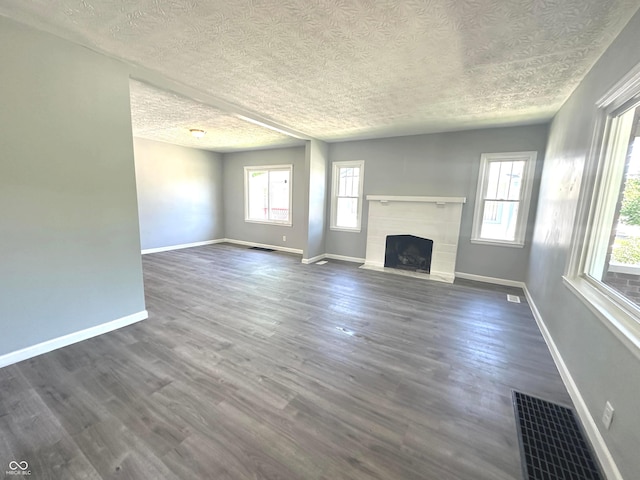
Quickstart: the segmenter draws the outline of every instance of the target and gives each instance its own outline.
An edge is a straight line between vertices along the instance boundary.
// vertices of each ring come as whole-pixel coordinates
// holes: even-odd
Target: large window
[[[331,229],[335,230],[356,231],[361,231],[361,222],[363,187],[364,161],[354,161],[350,162],[333,162],[333,169],[332,197],[331,208]]]
[[[482,154],[471,240],[474,243],[484,243],[523,247],[533,179],[535,168],[536,152]]]
[[[625,297],[636,305],[640,305],[640,296],[636,284],[640,279],[640,107],[634,107],[615,117],[611,123],[611,130],[607,148],[602,189],[599,193],[597,214],[594,219],[596,223],[587,253],[586,272],[590,277],[605,284]]]
[[[291,226],[292,170],[292,165],[276,165],[278,166],[245,167],[245,221],[286,225]]]
[[[596,174],[586,176],[581,196],[572,253],[565,282],[591,310],[595,313],[621,338],[636,348],[640,348],[640,226],[640,67],[600,100],[594,139],[594,147],[587,164],[587,172]]]

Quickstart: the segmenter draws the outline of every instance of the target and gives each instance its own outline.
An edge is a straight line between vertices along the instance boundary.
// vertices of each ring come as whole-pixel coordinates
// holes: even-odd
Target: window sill
[[[524,243],[504,241],[494,240],[489,240],[483,239],[473,238],[469,241],[474,244],[490,245],[494,246],[498,246],[514,248],[522,248],[526,245]]]
[[[361,232],[361,228],[350,228],[342,227],[330,226],[330,230],[334,231],[347,232],[355,233],[359,233]]]
[[[589,309],[636,357],[640,359],[640,319],[631,311],[626,308],[609,295],[602,291],[590,281],[582,277],[573,277],[563,276],[563,282],[572,293],[578,297]]]
[[[292,223],[281,222],[271,221],[264,221],[245,219],[246,224],[247,223],[253,223],[266,225],[270,225],[286,227],[292,227]]]

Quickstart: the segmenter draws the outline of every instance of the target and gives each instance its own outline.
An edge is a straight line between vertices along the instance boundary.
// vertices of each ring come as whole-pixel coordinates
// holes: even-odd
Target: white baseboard
[[[455,277],[469,280],[482,282],[487,283],[520,288],[525,289],[525,283],[523,282],[504,279],[493,277],[484,276],[459,272],[455,272]]]
[[[330,259],[343,261],[356,263],[360,263],[364,264],[365,262],[365,258],[353,257],[334,254],[327,253],[326,255],[325,253],[325,258]]]
[[[524,289],[526,298],[539,329],[548,347],[564,383],[573,402],[584,429],[598,458],[608,480],[624,480],[598,428],[595,420],[591,415],[584,400],[563,359],[530,293],[525,284]]]
[[[318,255],[309,259],[302,258],[301,263],[306,264],[311,264],[324,259],[325,257],[326,259],[326,254],[321,254],[319,255]]]
[[[303,250],[301,249],[292,248],[274,245],[263,244],[254,242],[238,240],[226,238],[220,241],[222,242],[229,243],[246,246],[255,247],[267,248],[284,252],[303,255]]]
[[[181,249],[194,247],[213,244],[225,242],[225,239],[216,239],[214,240],[210,240],[198,242],[183,244],[161,247],[146,249],[141,250],[141,254],[145,255],[146,254],[157,253],[161,252]]]
[[[330,259],[363,264],[365,263],[365,258],[353,257],[326,253],[310,258],[312,259],[302,259],[302,264],[311,264],[324,259]]]
[[[139,312],[105,323],[69,334],[56,338],[9,353],[0,356],[0,368],[64,347],[120,328],[148,318],[148,312],[144,310]]]

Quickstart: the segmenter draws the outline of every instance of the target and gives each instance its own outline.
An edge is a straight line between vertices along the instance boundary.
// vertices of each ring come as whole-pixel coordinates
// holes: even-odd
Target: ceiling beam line
[[[171,92],[217,109],[234,116],[240,119],[289,136],[303,140],[310,140],[315,138],[312,136],[283,124],[277,122],[270,118],[264,116],[235,104],[224,100],[201,90],[168,78],[162,74],[141,66],[126,62],[130,69],[130,78],[149,84],[163,90]]]

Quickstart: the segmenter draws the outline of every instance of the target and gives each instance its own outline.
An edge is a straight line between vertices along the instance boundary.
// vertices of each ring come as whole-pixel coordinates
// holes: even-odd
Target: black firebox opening
[[[384,266],[389,267],[429,273],[430,271],[433,244],[432,240],[419,237],[412,235],[390,235],[386,237],[385,261]]]

